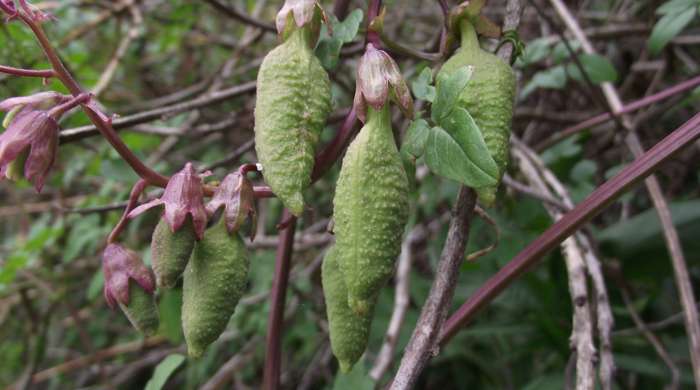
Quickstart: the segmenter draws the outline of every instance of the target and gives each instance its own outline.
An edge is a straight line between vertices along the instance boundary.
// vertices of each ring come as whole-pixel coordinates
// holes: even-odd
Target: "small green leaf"
[[[164,290],[159,302],[158,306],[160,321],[160,328],[159,333],[165,336],[172,344],[178,344],[182,342],[183,338],[183,334],[181,318],[182,294],[182,289],[178,288],[179,289],[168,289]]]
[[[471,187],[477,188],[497,185],[498,168],[489,153],[484,154],[485,145],[477,127],[474,135],[474,130],[470,124],[459,124],[455,122],[450,124],[461,129],[462,134],[454,136],[441,127],[436,127],[431,130],[426,146],[425,155],[426,163],[431,170],[439,175]],[[464,146],[466,144],[473,144]]]
[[[667,13],[657,22],[652,31],[648,44],[649,49],[652,55],[656,55],[676,36],[690,23],[699,11],[694,7],[690,7],[679,12]]]
[[[522,56],[518,60],[517,64],[520,66],[525,66],[536,63],[544,59],[548,55],[550,51],[551,41],[545,38],[539,38],[530,42],[526,45]]]
[[[433,82],[432,69],[428,67],[425,67],[411,85],[412,91],[415,97],[418,99],[424,100],[433,103],[435,99],[436,95],[436,90],[432,83]]]
[[[362,10],[356,9],[347,16],[344,21],[340,22],[334,15],[328,15],[332,26],[333,34],[324,33],[318,44],[315,53],[324,67],[329,70],[333,69],[337,66],[342,46],[346,43],[351,42],[356,36],[363,18]]]
[[[419,119],[412,122],[407,130],[401,149],[401,153],[406,153],[412,156],[416,159],[423,155],[430,130],[428,123],[424,119]]]
[[[442,120],[449,116],[452,111],[457,105],[459,96],[467,85],[472,76],[473,70],[473,66],[464,66],[455,71],[448,76],[444,76],[438,79],[437,85],[435,102],[432,107],[432,118],[435,123],[441,124]]]
[[[165,358],[155,369],[153,375],[146,385],[145,390],[161,390],[169,378],[181,364],[185,361],[185,356],[178,354],[173,354]]]
[[[583,54],[578,56],[578,58],[591,81],[596,84],[599,84],[605,82],[613,82],[617,80],[618,76],[617,72],[613,65],[605,57],[595,54]],[[573,79],[580,81],[585,81],[578,67],[573,62],[567,65],[567,70]]]
[[[351,42],[356,37],[363,18],[363,11],[359,9],[354,9],[341,23],[334,15],[330,14],[330,18],[332,19],[333,32],[333,36],[345,43]]]
[[[566,85],[567,77],[565,68],[561,65],[550,68],[550,69],[536,73],[531,80],[522,90],[520,96],[521,99],[525,99],[526,97],[537,89],[541,88],[548,89],[561,89]]]

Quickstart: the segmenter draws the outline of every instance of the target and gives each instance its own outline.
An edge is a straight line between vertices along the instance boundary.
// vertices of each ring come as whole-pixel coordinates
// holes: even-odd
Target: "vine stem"
[[[652,173],[657,167],[700,136],[700,112],[629,165],[613,178],[602,185],[529,245],[504,267],[487,281],[447,320],[440,337],[440,342],[443,346],[484,307],[492,301],[520,276],[533,266],[547,253],[576,231],[580,226],[594,217],[626,190]]]
[[[119,236],[123,230],[128,224],[129,220],[127,216],[136,205],[138,200],[138,199],[148,185],[147,181],[143,179],[139,179],[133,187],[131,191],[127,205],[125,208],[121,218],[117,224],[109,235],[107,239],[107,244],[111,244],[117,241]]]
[[[0,73],[10,74],[11,75],[23,77],[29,77],[50,78],[55,76],[56,74],[53,69],[38,70],[24,69],[12,67],[8,66],[0,65]]]
[[[270,390],[275,390],[279,388],[280,382],[281,360],[281,344],[283,325],[284,309],[289,278],[297,219],[285,208],[281,221],[290,221],[286,227],[280,234],[275,263],[275,268],[271,293],[271,297],[266,344],[266,355],[263,382],[263,389]]]
[[[138,158],[119,137],[109,122],[103,118],[103,115],[94,109],[84,105],[83,108],[86,114],[102,134],[121,156],[132,168],[138,175],[150,184],[162,187],[167,186],[168,178],[156,172],[148,167],[141,161]],[[52,67],[55,75],[65,86],[69,90],[71,94],[77,97],[85,92],[82,88],[65,67],[49,41],[42,27],[28,16],[19,12],[19,17],[33,32]]]

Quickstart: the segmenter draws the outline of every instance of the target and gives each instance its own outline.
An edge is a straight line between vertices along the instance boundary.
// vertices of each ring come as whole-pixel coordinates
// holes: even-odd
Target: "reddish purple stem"
[[[140,196],[148,185],[147,181],[143,179],[139,179],[133,187],[131,191],[127,205],[120,220],[109,235],[107,241],[108,245],[109,244],[115,243],[123,230],[128,224],[129,220],[127,216],[134,208],[136,205]]]
[[[522,251],[502,269],[484,283],[446,322],[440,337],[440,344],[444,346],[463,327],[473,318],[478,311],[490,303],[514,281],[538,262],[546,253],[554,248],[600,212],[626,190],[652,173],[659,165],[700,136],[700,113],[696,115],[624,169],[617,175],[602,185]]]
[[[291,220],[285,229],[281,231],[277,251],[272,289],[271,294],[270,313],[269,315],[266,348],[266,357],[264,371],[263,389],[268,390],[275,390],[279,388],[280,380],[281,358],[281,344],[285,302],[290,270],[296,226],[296,219],[286,208],[282,217],[282,221]]]
[[[628,104],[624,106],[618,114],[619,115],[630,113],[653,104],[689,90],[700,85],[700,76],[695,77],[685,81],[654,94]],[[566,138],[574,134],[603,123],[604,123],[614,118],[610,111],[593,117],[573,126],[564,129],[536,146],[535,150],[541,151]]]
[[[12,67],[8,66],[0,65],[0,73],[4,73],[16,76],[25,77],[29,77],[50,78],[55,76],[55,73],[53,69],[37,70],[25,69]]]

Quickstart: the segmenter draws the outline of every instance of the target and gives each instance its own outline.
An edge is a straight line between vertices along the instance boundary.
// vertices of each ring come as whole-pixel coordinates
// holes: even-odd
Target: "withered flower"
[[[375,110],[380,110],[390,100],[395,101],[406,116],[411,117],[413,112],[413,101],[407,83],[401,74],[397,64],[385,51],[377,49],[369,42],[364,54],[359,61],[356,82],[356,90],[354,98],[354,105],[359,119],[364,122],[366,121],[367,104]]]
[[[129,306],[129,281],[132,280],[145,291],[151,295],[154,291],[156,285],[152,271],[144,265],[139,256],[134,252],[126,248],[119,244],[113,243],[107,246],[103,252],[104,296],[108,304],[111,308],[115,308],[119,304]]]
[[[251,219],[251,229],[250,236],[252,241],[255,237],[257,218],[253,186],[249,180],[239,172],[234,172],[226,176],[220,184],[214,195],[206,207],[207,214],[211,217],[220,208],[224,206],[223,217],[229,234],[238,230],[248,217]]]
[[[172,176],[166,187],[162,196],[144,204],[134,209],[128,214],[128,218],[132,218],[154,207],[161,205],[165,205],[165,211],[163,217],[167,222],[173,232],[179,230],[185,222],[187,215],[191,216],[194,229],[198,240],[202,239],[207,222],[207,216],[203,201],[203,186],[202,175],[198,175],[191,163],[187,163],[181,171]]]

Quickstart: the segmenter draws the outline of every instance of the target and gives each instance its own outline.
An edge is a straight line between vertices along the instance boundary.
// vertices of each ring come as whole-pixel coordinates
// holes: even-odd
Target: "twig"
[[[234,7],[228,6],[224,4],[217,0],[204,0],[214,8],[221,12],[225,15],[229,17],[237,20],[243,23],[259,28],[264,31],[267,32],[277,33],[277,29],[272,25],[262,21],[260,21],[240,11]]]
[[[599,213],[625,191],[651,173],[661,164],[669,159],[680,150],[700,137],[700,113],[696,115],[657,144],[642,156],[626,167],[611,179],[599,187],[591,194],[523,250],[519,254],[478,289],[473,294],[447,321],[440,337],[441,344],[445,344],[455,335],[457,331],[471,320],[479,310],[487,305],[515,280],[533,266],[545,254],[558,245],[581,226]]]
[[[445,320],[453,295],[457,280],[458,270],[464,259],[464,253],[468,237],[471,217],[476,203],[476,194],[470,188],[462,187],[452,212],[452,216],[446,240],[436,272],[436,276],[413,333],[407,346],[399,368],[390,387],[391,390],[404,390],[413,389],[417,380],[430,358],[437,353],[437,343],[440,329]]]
[[[696,76],[659,92],[622,106],[617,113],[620,115],[630,113],[672,97],[691,90],[700,85],[700,76]],[[542,151],[568,137],[574,134],[601,124],[613,119],[613,115],[608,112],[595,116],[580,123],[566,128],[556,133],[552,136],[534,147],[535,151]]]
[[[150,110],[113,120],[112,125],[113,129],[123,129],[135,125],[165,118],[181,113],[224,101],[239,96],[255,91],[256,81],[250,81],[245,83],[225,89],[200,97],[187,101],[171,105]],[[91,125],[65,130],[61,132],[61,143],[76,141],[95,134],[98,129],[95,125]]]
[[[255,351],[255,348],[261,340],[261,337],[255,336],[250,339],[244,346],[225,363],[217,371],[205,384],[200,387],[200,390],[217,390],[223,387],[231,378],[234,373],[242,367],[250,358],[251,353]]]
[[[640,317],[630,299],[629,294],[625,286],[619,286],[621,295],[627,310],[636,326],[652,346],[669,370],[671,375],[671,383],[666,388],[666,390],[676,390],[679,388],[680,380],[680,371],[658,337],[654,333],[649,330],[647,326]]]
[[[555,207],[562,211],[566,211],[571,210],[563,202],[551,196],[550,194],[539,191],[516,180],[506,174],[503,178],[503,183],[516,191],[532,197]]]

